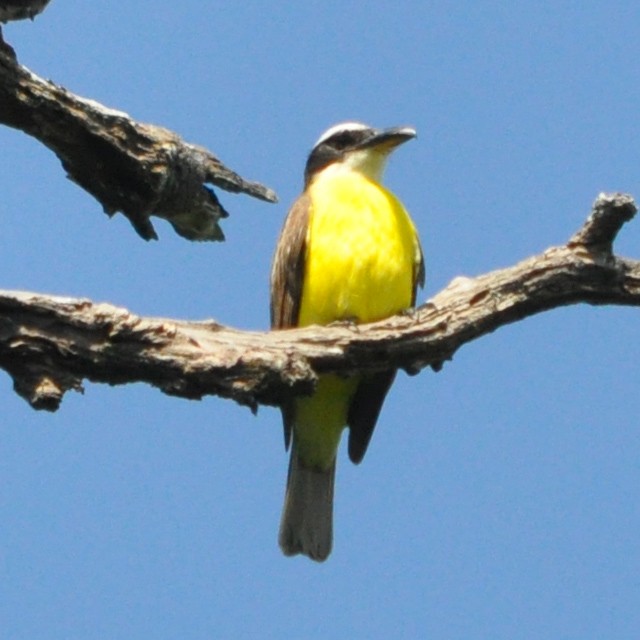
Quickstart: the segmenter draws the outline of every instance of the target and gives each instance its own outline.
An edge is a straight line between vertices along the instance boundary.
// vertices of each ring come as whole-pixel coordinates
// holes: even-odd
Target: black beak
[[[416,137],[417,133],[415,129],[411,127],[406,126],[404,127],[396,127],[380,130],[373,130],[371,134],[355,147],[359,149],[370,148],[378,148],[382,151],[390,151],[401,144]]]

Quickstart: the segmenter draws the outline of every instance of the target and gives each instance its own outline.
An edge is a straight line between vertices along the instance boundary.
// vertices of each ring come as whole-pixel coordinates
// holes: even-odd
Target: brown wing
[[[371,375],[365,376],[359,384],[349,409],[347,422],[349,426],[348,453],[352,462],[356,464],[361,462],[365,454],[386,396],[395,378],[396,370],[389,370]],[[418,286],[424,286],[425,272],[423,255],[419,240],[416,235],[416,257],[414,265],[412,299],[412,306],[414,305]]]
[[[306,254],[306,239],[308,226],[310,198],[304,194],[298,198],[289,211],[278,241],[271,272],[271,288],[270,305],[271,325],[272,329],[283,329],[297,326],[302,295]],[[281,405],[286,449],[290,444],[293,419],[293,403],[288,403]]]
[[[271,273],[271,296],[270,301],[271,327],[275,329],[291,328],[297,326],[302,295],[302,291],[306,253],[306,238],[308,226],[310,198],[304,194],[298,198],[289,211],[279,238],[273,261]]]

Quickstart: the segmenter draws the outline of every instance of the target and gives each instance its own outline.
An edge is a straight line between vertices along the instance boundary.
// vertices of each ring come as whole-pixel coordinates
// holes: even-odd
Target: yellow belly
[[[299,325],[326,324],[337,320],[374,321],[394,314],[410,306],[413,292],[414,269],[419,252],[416,231],[404,207],[392,193],[359,173],[351,172],[343,175],[320,176],[310,185],[311,207],[307,238],[307,249]],[[321,377],[313,397],[297,399],[294,429],[299,453],[306,464],[326,468],[334,459],[341,433],[346,423],[348,408],[358,383],[356,378],[347,379],[333,375]]]
[[[348,174],[317,179],[310,187],[311,208],[307,240],[307,252],[299,325],[325,324],[342,319],[352,319],[361,322],[370,322],[392,315],[411,305],[414,266],[417,253],[417,241],[415,229],[404,207],[392,193],[358,173],[352,172]]]

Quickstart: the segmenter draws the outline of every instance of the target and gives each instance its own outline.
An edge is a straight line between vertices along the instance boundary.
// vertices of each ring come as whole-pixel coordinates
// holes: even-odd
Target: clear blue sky
[[[13,393],[8,375],[0,375],[0,635],[8,640],[269,638],[632,639],[640,634],[640,381],[637,309],[577,307],[553,311],[509,327],[463,348],[442,372],[400,377],[389,397],[367,457],[356,469],[341,451],[338,467],[334,553],[324,565],[282,557],[276,542],[287,464],[277,410],[263,407],[257,415],[215,397],[197,403],[169,397],[142,385],[112,388],[87,384],[84,395],[69,394],[56,414],[35,413]],[[0,128],[0,249],[3,287],[86,297],[119,305],[141,314],[194,319],[212,318],[240,328],[268,327],[268,275],[273,248],[286,210],[299,191],[307,151],[325,127],[343,119],[359,119],[378,126],[413,124],[420,137],[397,151],[386,179],[408,206],[421,233],[427,264],[426,300],[459,274],[473,276],[508,265],[568,239],[582,222],[599,191],[623,190],[639,197],[640,9],[637,2],[259,2],[235,3],[55,0],[35,22],[7,25],[4,33],[28,68],[82,95],[168,128],[215,151],[230,167],[277,190],[278,206],[220,192],[231,217],[224,222],[226,244],[190,244],[158,221],[159,243],[144,243],[121,215],[109,221],[95,201],[67,179],[53,154],[19,132]],[[640,258],[640,219],[623,230],[616,250]]]

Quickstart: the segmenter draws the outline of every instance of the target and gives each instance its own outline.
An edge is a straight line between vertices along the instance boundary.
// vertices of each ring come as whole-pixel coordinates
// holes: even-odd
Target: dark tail
[[[289,556],[301,553],[316,561],[323,561],[330,555],[332,545],[333,495],[336,463],[335,459],[327,470],[318,470],[304,466],[298,455],[294,436],[291,452],[285,500],[279,534],[279,544],[284,554]]]

